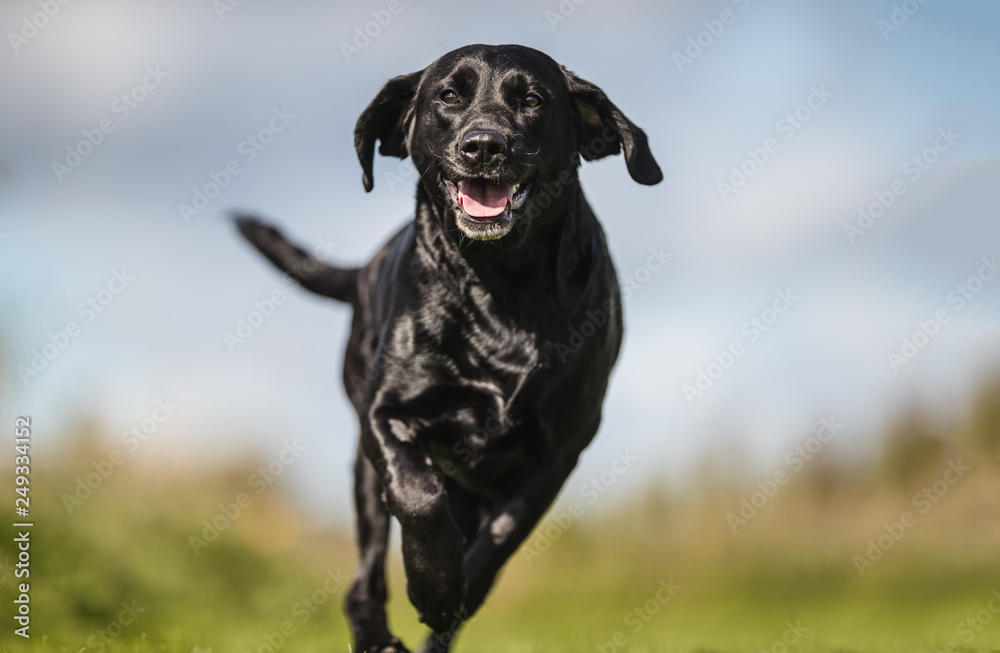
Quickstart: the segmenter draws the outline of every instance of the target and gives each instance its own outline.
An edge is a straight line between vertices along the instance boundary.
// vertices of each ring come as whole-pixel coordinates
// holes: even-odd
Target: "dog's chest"
[[[605,347],[603,337],[592,337],[577,355],[560,362],[557,345],[559,322],[566,322],[566,316],[550,314],[549,302],[535,301],[531,291],[498,304],[491,295],[466,286],[463,292],[443,293],[416,303],[417,308],[401,315],[391,326],[383,353],[390,357],[385,376],[387,395],[400,398],[400,408],[414,417],[415,434],[438,468],[465,485],[485,494],[499,492],[524,469],[555,457],[597,421],[606,369],[581,369],[580,363],[588,360],[587,367],[606,357],[598,352]],[[597,394],[586,389],[599,378],[602,388]]]

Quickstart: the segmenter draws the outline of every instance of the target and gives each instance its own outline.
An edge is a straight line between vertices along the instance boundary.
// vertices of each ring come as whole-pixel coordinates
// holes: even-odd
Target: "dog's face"
[[[497,240],[507,235],[519,220],[528,232],[538,213],[528,218],[526,208],[534,201],[547,209],[570,197],[564,186],[575,183],[579,156],[592,160],[623,150],[633,179],[644,184],[657,184],[663,177],[646,143],[645,134],[622,114],[597,87],[573,75],[541,52],[520,46],[495,46],[473,45],[449,52],[422,71],[391,79],[360,117],[354,134],[366,189],[372,190],[372,163],[375,139],[381,141],[380,154],[412,158],[427,191],[446,219],[449,232],[453,226],[474,240]]]
[[[430,183],[464,235],[483,241],[502,237],[511,230],[515,213],[521,209],[538,182],[556,178],[560,171],[573,167],[576,154],[570,101],[561,69],[549,58],[530,50],[518,50],[513,53],[468,47],[444,56],[425,70],[414,103],[414,119],[409,146],[410,156],[426,164],[419,167],[425,183]]]

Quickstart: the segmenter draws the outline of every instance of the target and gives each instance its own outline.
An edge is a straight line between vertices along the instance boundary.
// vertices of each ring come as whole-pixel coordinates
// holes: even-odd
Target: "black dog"
[[[387,597],[384,565],[390,514],[399,520],[409,599],[433,631],[423,650],[446,651],[460,623],[480,606],[500,569],[542,517],[598,428],[609,375],[618,355],[622,332],[619,288],[603,232],[578,184],[578,164],[622,151],[632,179],[651,186],[663,178],[644,135],[597,87],[561,67],[545,54],[525,47],[472,45],[448,53],[423,70],[391,79],[362,113],[354,131],[366,191],[372,189],[375,140],[382,155],[411,158],[419,174],[415,217],[361,269],[336,269],[317,262],[270,227],[248,216],[238,217],[239,229],[261,252],[310,291],[352,304],[354,312],[343,377],[361,423],[360,450],[355,464],[360,566],[346,602],[358,653],[401,652],[407,650],[388,630],[384,606]],[[600,326],[575,349],[566,345],[571,330],[587,321]]]

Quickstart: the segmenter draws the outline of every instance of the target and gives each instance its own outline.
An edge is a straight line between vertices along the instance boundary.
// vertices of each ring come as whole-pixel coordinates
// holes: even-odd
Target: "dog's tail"
[[[327,297],[352,304],[356,302],[358,268],[337,268],[323,263],[287,240],[281,232],[254,216],[246,214],[235,214],[233,218],[241,234],[277,267],[309,291]]]

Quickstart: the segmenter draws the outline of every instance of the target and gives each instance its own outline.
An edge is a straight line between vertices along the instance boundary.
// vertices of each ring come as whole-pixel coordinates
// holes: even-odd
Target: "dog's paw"
[[[358,653],[410,653],[398,638],[393,637],[385,641],[364,645],[359,645]]]
[[[440,633],[433,633],[429,635],[417,653],[449,653],[452,644],[457,633],[457,629],[448,632]]]
[[[456,629],[464,619],[464,601],[466,590],[466,581],[461,557],[443,555],[433,561],[434,566],[412,565],[407,569],[407,591],[409,599],[417,610],[420,621],[428,626],[436,633],[450,632]]]
[[[408,585],[408,592],[411,603],[417,608],[419,620],[437,633],[449,632],[455,630],[463,622],[464,607],[463,609],[464,584],[456,588],[450,588],[441,587],[435,591],[425,591],[419,595],[411,589],[413,585]]]

